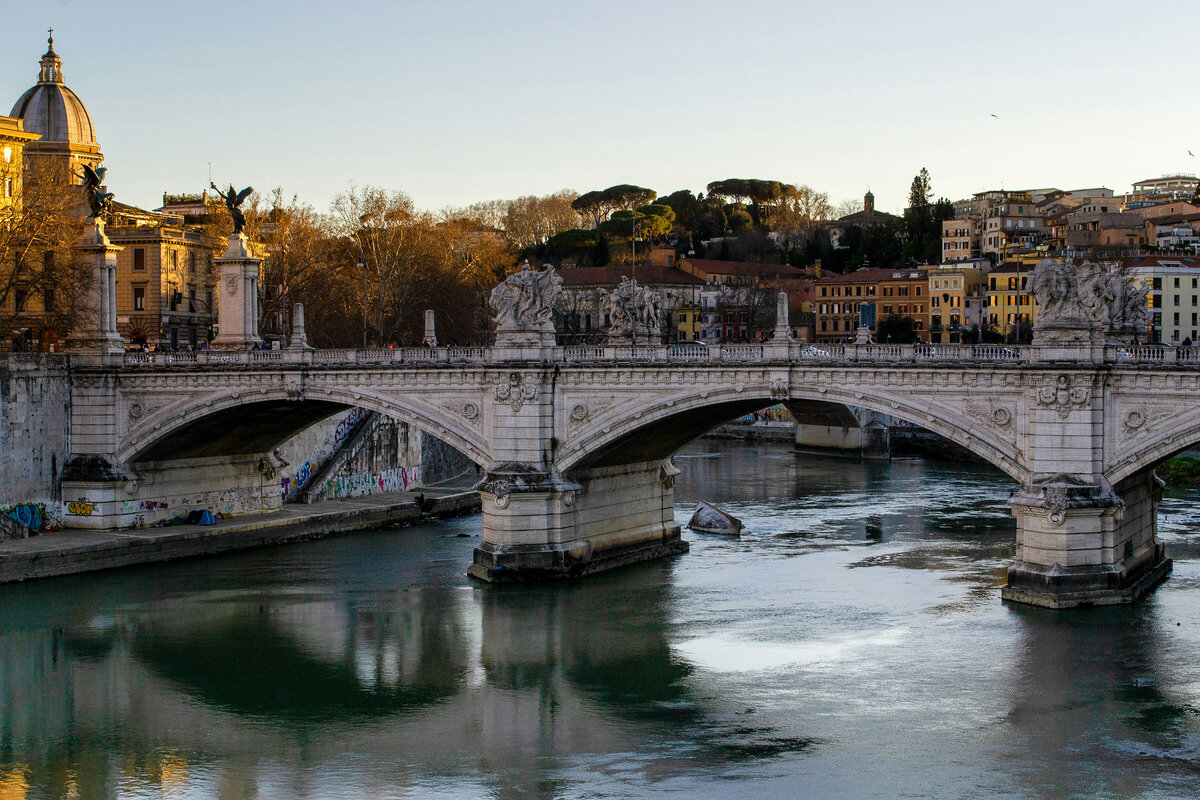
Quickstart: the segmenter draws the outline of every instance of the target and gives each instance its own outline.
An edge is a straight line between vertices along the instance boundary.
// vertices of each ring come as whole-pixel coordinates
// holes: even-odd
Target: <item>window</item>
[[[1173,284],[1174,288],[1180,288],[1180,280],[1177,276],[1173,280]]]
[[[23,288],[18,288],[14,291],[15,303],[15,310],[18,312],[25,312],[28,299],[28,290]]]
[[[14,179],[10,177],[5,179],[4,186],[4,196],[7,198],[11,198],[15,195]]]
[[[5,163],[11,163],[12,151],[12,147],[5,147],[3,150],[3,156]]]
[[[1175,312],[1173,316],[1173,325],[1178,327],[1180,323],[1180,316],[1179,312]]]
[[[197,305],[196,290],[192,287],[188,292],[189,307],[188,310],[193,313],[198,310]]]
[[[1179,306],[1180,304],[1180,295],[1174,295],[1173,298],[1173,305],[1175,306]]]
[[[145,249],[141,247],[133,248],[133,264],[132,269],[135,271],[145,271],[146,267],[145,258]]]
[[[145,311],[145,286],[135,286],[133,289],[133,306],[135,311]]]

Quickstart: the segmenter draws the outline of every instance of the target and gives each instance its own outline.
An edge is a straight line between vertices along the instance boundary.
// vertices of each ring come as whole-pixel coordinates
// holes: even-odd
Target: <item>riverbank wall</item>
[[[63,512],[60,478],[61,468],[70,455],[70,387],[66,360],[61,355],[33,353],[11,353],[0,357],[0,458],[0,539],[7,537],[21,538],[40,531],[61,527]]]
[[[0,539],[22,538],[65,528],[134,529],[163,523],[197,511],[239,516],[272,512],[293,501],[322,473],[323,500],[379,494],[436,484],[470,472],[474,466],[464,454],[400,421],[360,408],[349,409],[306,428],[270,452],[198,459],[171,459],[139,463],[130,470],[131,479],[116,497],[97,498],[70,486],[64,496],[63,467],[71,455],[71,396],[68,361],[61,354],[16,353],[0,356],[0,533]],[[351,439],[357,444],[346,458],[343,449]],[[326,469],[335,460],[337,469]]]
[[[475,490],[430,488],[422,492],[420,500],[413,492],[317,503],[309,505],[291,504],[272,513],[221,520],[212,526],[184,525],[128,531],[67,530],[20,540],[0,540],[0,583],[29,580],[210,555],[378,529],[408,525],[479,512],[480,496]]]

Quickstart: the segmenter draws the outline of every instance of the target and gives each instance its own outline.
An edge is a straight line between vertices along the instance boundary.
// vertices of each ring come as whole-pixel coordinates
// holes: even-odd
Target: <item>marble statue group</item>
[[[561,290],[562,278],[557,275],[554,268],[548,265],[542,270],[535,270],[526,262],[520,271],[508,277],[492,290],[489,301],[491,308],[496,311],[498,331],[531,331],[548,329],[553,330],[553,311]]]
[[[1038,327],[1089,327],[1097,325],[1106,331],[1134,333],[1144,331],[1149,320],[1147,297],[1150,288],[1144,283],[1135,287],[1122,272],[1093,262],[1086,262],[1076,265],[1045,259],[1036,266],[1031,277],[1030,288],[1038,305]]]

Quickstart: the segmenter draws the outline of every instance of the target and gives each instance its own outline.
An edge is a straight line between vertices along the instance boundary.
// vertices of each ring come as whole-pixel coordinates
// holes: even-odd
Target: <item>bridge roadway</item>
[[[1200,359],[1196,350],[1143,346],[1021,347],[990,345],[809,345],[773,341],[762,345],[534,346],[170,353],[72,356],[72,457],[64,471],[63,495],[88,513],[65,515],[71,527],[126,528],[166,491],[165,476],[185,467],[212,473],[215,463],[257,466],[260,491],[272,468],[272,450],[296,432],[341,409],[359,405],[399,418],[457,447],[482,466],[483,535],[470,573],[493,581],[569,577],[687,549],[674,522],[672,454],[684,443],[725,421],[773,403],[849,404],[887,413],[933,430],[993,463],[1020,484],[1011,502],[1017,522],[1017,553],[1003,597],[1055,607],[1126,602],[1140,596],[1171,570],[1156,534],[1157,463],[1200,441]]]

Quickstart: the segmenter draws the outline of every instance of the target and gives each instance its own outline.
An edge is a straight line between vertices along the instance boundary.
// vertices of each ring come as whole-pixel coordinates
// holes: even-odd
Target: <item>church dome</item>
[[[40,143],[59,142],[74,144],[97,145],[94,127],[90,114],[81,99],[63,83],[62,62],[53,49],[53,40],[51,36],[48,51],[42,56],[38,83],[23,94],[13,107],[9,116],[22,119],[25,131],[41,134]]]

